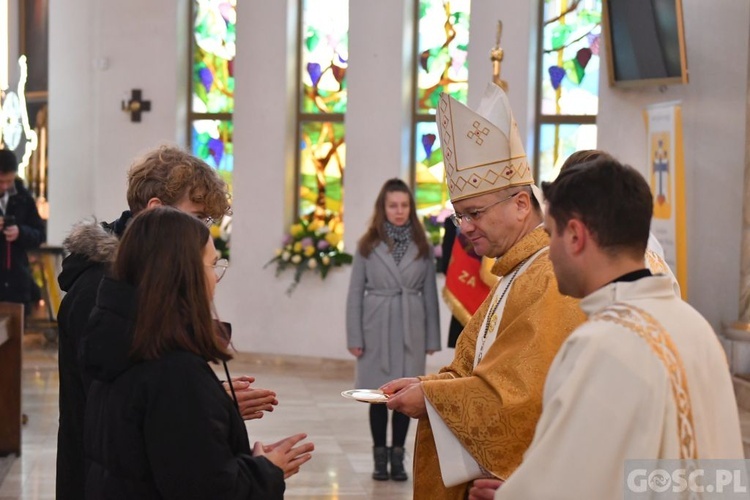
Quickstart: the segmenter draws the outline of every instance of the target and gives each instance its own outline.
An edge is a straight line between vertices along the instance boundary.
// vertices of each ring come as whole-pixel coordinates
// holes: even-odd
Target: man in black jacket
[[[25,305],[26,314],[29,312],[32,299],[32,290],[35,286],[30,271],[27,251],[36,248],[45,241],[45,225],[39,214],[33,198],[17,177],[18,163],[14,153],[4,148],[0,152],[0,230],[0,301],[20,303]]]
[[[226,184],[211,167],[201,160],[178,148],[163,146],[150,152],[135,162],[129,171],[127,197],[130,210],[123,212],[120,218],[111,223],[84,223],[75,227],[63,244],[69,254],[64,260],[58,282],[66,294],[62,301],[58,315],[59,337],[59,374],[60,386],[59,403],[60,417],[58,435],[56,496],[58,500],[78,500],[84,498],[85,473],[83,435],[86,396],[90,382],[85,376],[80,358],[82,341],[85,334],[89,316],[94,308],[99,285],[117,250],[119,239],[132,216],[146,209],[164,205],[172,206],[197,217],[210,225],[229,211],[229,197]],[[265,411],[271,411],[277,402],[273,391],[251,388],[252,376],[232,380],[243,418],[247,419],[260,418]]]

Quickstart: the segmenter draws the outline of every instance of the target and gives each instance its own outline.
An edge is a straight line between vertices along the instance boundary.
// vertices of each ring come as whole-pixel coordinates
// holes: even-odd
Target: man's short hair
[[[206,215],[218,220],[229,211],[230,203],[227,186],[215,170],[202,160],[177,147],[161,146],[136,161],[131,167],[128,174],[127,200],[131,211],[136,214],[145,209],[150,199],[157,198],[165,205],[172,206],[178,204],[186,195],[192,202],[204,205]]]
[[[18,162],[16,157],[14,153],[7,149],[0,149],[0,173],[6,174],[9,173],[18,173]]]
[[[599,247],[606,251],[629,251],[635,257],[642,256],[647,245],[653,208],[652,194],[646,180],[632,167],[623,165],[608,155],[577,165],[563,171],[554,182],[544,182],[542,187],[545,198],[548,203],[548,213],[555,221],[558,231],[562,231],[572,217],[582,221],[593,235]]]

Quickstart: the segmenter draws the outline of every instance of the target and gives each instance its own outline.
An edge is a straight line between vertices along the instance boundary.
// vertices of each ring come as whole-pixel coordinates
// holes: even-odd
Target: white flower
[[[281,255],[282,260],[285,261],[289,261],[289,260],[291,256],[289,252],[288,251],[284,251]]]
[[[330,258],[327,256],[323,256],[321,260],[322,260],[322,264],[327,266],[328,265],[330,264]]]
[[[317,266],[317,261],[314,259],[310,259],[308,262],[308,267],[311,269],[315,269]]]
[[[282,255],[282,249],[276,249],[275,252],[275,254],[277,257]]]
[[[302,258],[300,255],[295,255],[291,257],[291,262],[295,264],[299,264],[301,262]]]
[[[323,226],[315,231],[315,234],[319,236],[321,235],[328,234],[326,233],[330,232],[330,228],[326,225],[327,226]]]

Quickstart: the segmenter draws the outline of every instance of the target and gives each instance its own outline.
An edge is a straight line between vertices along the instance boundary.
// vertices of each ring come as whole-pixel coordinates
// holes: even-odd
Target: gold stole
[[[661,361],[669,374],[670,383],[677,410],[678,427],[680,446],[680,458],[696,460],[698,455],[690,398],[684,366],[677,350],[669,334],[658,321],[645,311],[632,305],[621,303],[615,303],[590,317],[592,321],[600,320],[615,323],[632,331],[647,342],[651,349]]]

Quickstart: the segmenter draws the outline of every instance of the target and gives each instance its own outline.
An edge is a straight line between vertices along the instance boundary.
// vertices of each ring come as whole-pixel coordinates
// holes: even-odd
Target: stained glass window
[[[541,17],[543,29],[540,54],[542,69],[540,76],[537,129],[537,153],[535,157],[538,181],[551,180],[555,178],[563,161],[576,150],[596,148],[596,116],[598,112],[599,70],[600,59],[599,52],[601,36],[601,0],[544,0],[541,11]]]
[[[341,220],[343,215],[343,181],[345,165],[345,131],[344,118],[347,106],[346,73],[348,62],[348,32],[349,0],[300,0],[301,26],[300,97],[298,115],[298,215],[302,217],[315,217],[328,220],[332,218]]]
[[[436,108],[441,93],[445,92],[461,102],[466,103],[468,88],[468,64],[467,59],[469,35],[470,0],[415,0],[415,77],[413,121],[412,167],[415,199],[418,213],[424,222],[433,244],[439,245],[442,240],[442,224],[440,220],[447,214],[446,207],[450,202],[444,173],[442,152],[435,120]]]
[[[199,157],[218,170],[223,179],[232,187],[233,154],[233,129],[232,114],[234,110],[234,61],[236,50],[236,0],[192,0],[191,76],[190,80],[189,139],[193,154]]]
[[[303,122],[301,126],[300,161],[300,186],[299,201],[300,215],[312,213],[320,206],[331,212],[339,214],[342,212],[342,181],[344,166],[345,151],[344,136],[344,124],[329,122]]]
[[[417,77],[418,95],[415,112],[434,114],[441,93],[446,92],[461,102],[466,102],[468,86],[468,69],[467,56],[468,52],[470,0],[418,0],[417,57]]]

